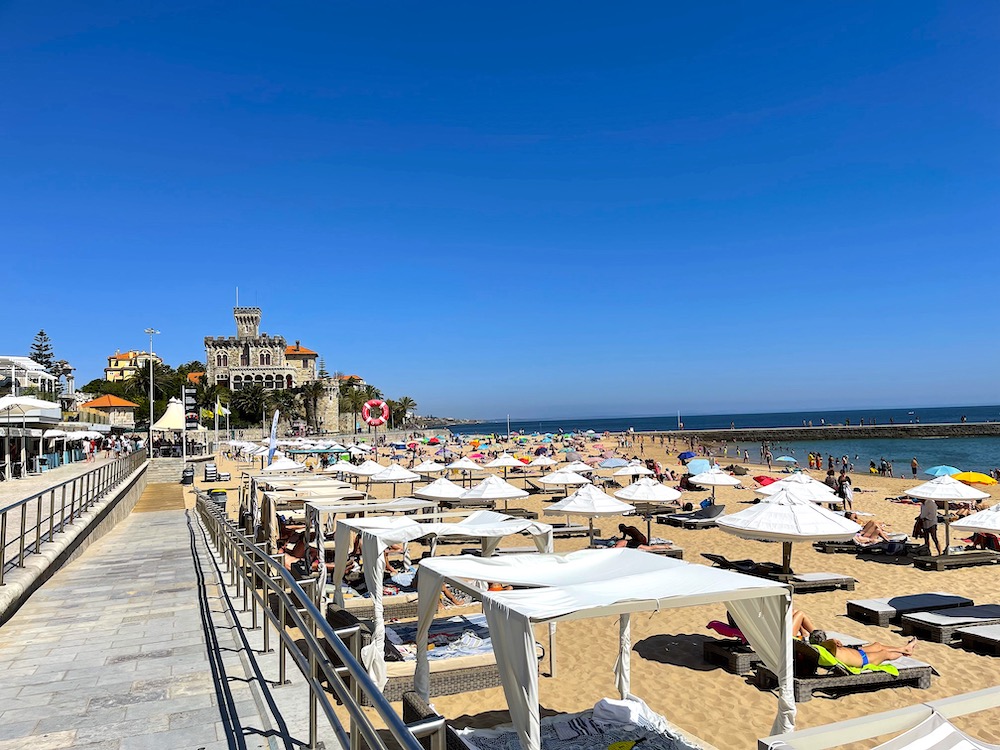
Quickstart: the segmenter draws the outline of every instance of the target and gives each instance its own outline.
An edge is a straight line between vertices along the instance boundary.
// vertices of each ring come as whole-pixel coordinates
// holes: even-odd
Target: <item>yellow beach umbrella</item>
[[[990,485],[997,484],[997,481],[988,475],[978,472],[967,471],[951,475],[957,480],[967,484],[977,484]]]

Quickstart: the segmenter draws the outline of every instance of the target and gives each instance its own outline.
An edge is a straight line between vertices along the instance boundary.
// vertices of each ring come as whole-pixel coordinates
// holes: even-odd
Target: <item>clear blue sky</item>
[[[264,329],[322,352],[330,369],[360,374],[392,396],[411,395],[422,413],[530,417],[998,402],[997,296],[1000,226],[1000,4],[993,2],[502,3],[170,2],[157,11],[129,2],[0,2],[0,231],[4,320],[0,353],[23,353],[42,326],[85,381],[97,376],[115,348],[144,347],[146,325],[162,330],[156,346],[172,365],[204,356],[203,336],[232,334],[234,290],[264,309]]]

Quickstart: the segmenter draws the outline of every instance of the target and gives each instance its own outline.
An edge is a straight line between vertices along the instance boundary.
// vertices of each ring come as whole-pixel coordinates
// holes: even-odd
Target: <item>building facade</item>
[[[135,411],[139,405],[113,395],[104,395],[81,405],[83,409],[92,409],[107,415],[109,425],[133,430],[135,426]]]
[[[206,337],[204,341],[206,352],[205,384],[224,386],[234,391],[258,384],[268,390],[274,390],[295,388],[318,379],[317,366],[318,354],[296,342],[294,346],[288,346],[284,337],[260,333],[261,309],[256,307],[237,307],[233,309],[238,334],[234,337]]]
[[[162,359],[153,353],[131,350],[123,353],[116,350],[115,354],[108,357],[108,365],[105,369],[105,381],[118,382],[133,379],[141,368],[148,368],[150,358],[156,364],[162,364]]]
[[[21,396],[26,389],[33,388],[40,394],[56,394],[59,390],[58,385],[59,377],[48,372],[40,365],[33,360],[26,356],[10,355],[0,355],[0,388],[3,392]]]

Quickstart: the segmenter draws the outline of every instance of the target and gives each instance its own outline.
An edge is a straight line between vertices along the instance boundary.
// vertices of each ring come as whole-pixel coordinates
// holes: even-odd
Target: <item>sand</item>
[[[632,691],[675,724],[719,748],[754,748],[757,739],[768,735],[776,710],[776,697],[749,684],[746,677],[734,675],[702,661],[702,643],[716,635],[705,627],[710,620],[726,618],[722,605],[684,608],[633,616]],[[859,581],[855,592],[839,591],[796,595],[794,607],[807,611],[820,627],[890,644],[903,643],[897,627],[883,628],[864,625],[846,617],[846,600],[944,590],[969,597],[977,603],[996,603],[998,569],[991,565],[944,572],[921,571],[913,567],[861,561],[849,554],[820,554],[808,544],[796,544],[791,559],[797,572],[827,571],[851,575]],[[933,665],[938,673],[928,690],[900,687],[830,699],[819,695],[798,707],[797,728],[805,728],[872,713],[894,709],[1000,684],[1000,660],[945,645],[919,642],[915,656]],[[557,678],[548,677],[548,659],[542,662],[539,689],[543,713],[583,711],[605,696],[617,697],[612,671],[617,647],[617,618],[602,618],[559,624]],[[700,552],[781,563],[781,545],[738,539],[718,529],[690,531],[654,524],[653,533],[673,540],[685,550],[685,561],[707,564]],[[892,523],[895,531],[910,532],[918,507],[887,502],[920,481],[854,474],[854,509],[873,513],[880,520]],[[495,689],[433,698],[436,709],[457,726],[489,726],[508,720],[503,690]],[[752,476],[769,472],[751,463],[745,489],[717,488],[717,502],[727,504],[727,512],[736,512],[754,499]],[[1000,742],[996,711],[962,718],[961,728],[987,741]],[[678,445],[669,451],[646,440],[645,454],[676,470]],[[588,543],[585,538],[556,540],[556,551],[580,550]],[[548,504],[538,494],[514,504],[539,512]],[[613,535],[622,517],[598,520],[605,537]],[[391,497],[391,487],[373,486],[375,496]],[[698,503],[707,493],[694,491],[682,499]],[[459,554],[459,546],[447,545],[438,554]],[[983,488],[994,499],[1000,498],[1000,490],[996,486]],[[641,453],[638,446],[622,451],[628,456]],[[397,495],[408,493],[409,484],[398,487]],[[851,746],[858,748],[874,746],[874,741]],[[811,475],[820,480],[826,472],[812,471]],[[519,539],[505,542],[512,546],[525,543]],[[616,447],[613,439],[604,443],[610,450]],[[723,466],[733,460],[719,457]],[[546,642],[541,628],[537,639]]]

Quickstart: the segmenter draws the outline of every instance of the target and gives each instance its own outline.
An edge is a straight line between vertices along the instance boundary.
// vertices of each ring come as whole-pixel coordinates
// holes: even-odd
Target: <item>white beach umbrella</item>
[[[627,476],[631,477],[644,476],[649,476],[655,473],[639,463],[632,463],[617,470],[612,474],[615,476]]]
[[[453,470],[459,470],[470,473],[469,474],[470,487],[472,480],[472,472],[482,470],[482,466],[471,459],[467,457],[463,457],[447,465],[446,469]]]
[[[506,510],[509,499],[523,498],[529,496],[528,492],[512,485],[495,475],[491,475],[459,496],[463,500],[504,500]]]
[[[809,500],[815,502],[828,502],[835,493],[829,485],[819,481],[804,473],[800,473],[785,478],[767,485],[756,488],[754,492],[769,496],[786,489],[800,499]]]
[[[383,471],[388,467],[382,465],[373,460],[370,459],[365,461],[356,468],[356,473],[361,476],[371,477]]]
[[[504,477],[506,479],[508,469],[514,467],[519,468],[523,468],[525,464],[513,456],[503,453],[495,459],[486,464],[484,468],[502,468]]]
[[[421,488],[414,491],[413,496],[418,498],[437,501],[454,499],[460,497],[466,490],[462,487],[452,482],[446,478],[442,477]]]
[[[25,428],[25,415],[29,412],[40,410],[59,410],[59,403],[47,401],[29,396],[21,396],[7,395],[0,398],[0,414],[5,415],[8,428],[11,416],[20,416],[22,421],[21,456],[21,477],[27,476],[26,443],[23,433]],[[9,473],[10,468],[8,463],[6,469]],[[5,441],[9,443],[9,435]]]
[[[712,502],[714,505],[715,497],[715,488],[718,486],[736,486],[741,484],[740,480],[717,467],[712,467],[709,471],[703,472],[692,476],[689,481],[693,484],[700,486],[712,486]]]
[[[548,467],[556,465],[558,462],[550,457],[545,455],[540,455],[531,461],[527,466]]]
[[[544,509],[543,513],[547,515],[586,516],[589,520],[589,529],[590,544],[593,544],[594,537],[593,518],[598,517],[622,515],[635,512],[635,507],[611,496],[590,484],[581,487],[576,491],[562,500]]]
[[[624,488],[615,492],[613,497],[634,503],[640,502],[649,503],[673,503],[681,497],[681,492],[665,485],[649,477],[642,477]],[[647,538],[651,538],[651,516],[647,516]]]
[[[567,488],[567,497],[568,495],[568,486],[579,486],[591,483],[590,480],[576,473],[563,470],[559,470],[538,478],[540,483],[547,485],[563,486]]]
[[[388,467],[370,476],[370,481],[378,483],[392,483],[393,487],[393,498],[396,498],[396,484],[403,482],[410,482],[412,491],[412,483],[420,479],[420,475],[412,471],[406,469],[395,463],[391,463]]]
[[[779,542],[783,543],[783,569],[787,574],[790,570],[791,548],[792,542],[837,541],[849,541],[861,530],[861,526],[842,515],[828,510],[810,501],[799,498],[789,491],[779,491],[747,509],[719,517],[716,522],[721,530],[742,538],[763,541]]]
[[[920,499],[930,499],[938,503],[943,503],[945,508],[945,555],[950,547],[950,524],[948,518],[948,502],[953,501],[963,501],[971,503],[979,501],[989,497],[988,493],[983,492],[961,482],[948,475],[944,475],[905,491],[905,495]]]
[[[561,468],[562,471],[568,471],[582,474],[585,473],[590,473],[596,471],[596,468],[581,461],[575,461]]]
[[[445,465],[436,462],[432,460],[426,460],[411,469],[420,474],[428,474],[437,473],[446,470]]]
[[[1000,534],[1000,503],[984,510],[970,515],[960,519],[950,526],[955,530],[968,533]]]

